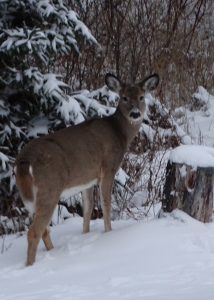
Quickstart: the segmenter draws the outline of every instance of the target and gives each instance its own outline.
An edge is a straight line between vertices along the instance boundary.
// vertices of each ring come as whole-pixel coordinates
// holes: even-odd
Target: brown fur
[[[111,208],[111,192],[115,174],[119,167],[131,141],[139,130],[143,116],[145,106],[144,95],[149,82],[151,86],[149,91],[156,87],[158,83],[158,75],[153,75],[136,85],[132,85],[122,84],[115,76],[107,74],[106,78],[106,82],[109,88],[115,91],[119,92],[121,100],[114,115],[100,119],[94,119],[81,124],[63,129],[41,138],[36,139],[29,143],[21,152],[17,158],[16,162],[17,168],[17,185],[24,202],[27,199],[35,203],[35,214],[33,222],[28,233],[28,248],[27,265],[31,265],[35,260],[36,252],[39,241],[42,237],[48,251],[53,247],[47,228],[55,208],[63,191],[69,188],[74,188],[85,185],[89,189],[83,194],[84,202],[84,212],[83,233],[89,232],[89,224],[93,206],[92,197],[92,186],[86,185],[94,180],[99,184],[104,218],[105,231],[111,230],[111,220],[110,216]],[[30,166],[32,169],[32,176],[29,170]]]
[[[23,161],[25,162],[19,161],[21,162],[17,162],[17,166],[16,183],[19,190],[22,194],[22,198],[31,200],[33,197],[32,187],[33,181],[32,177],[29,173],[29,162]]]

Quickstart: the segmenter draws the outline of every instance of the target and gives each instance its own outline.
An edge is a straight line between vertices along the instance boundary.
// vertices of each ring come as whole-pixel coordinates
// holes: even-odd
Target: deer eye
[[[144,96],[140,96],[139,100],[140,98],[140,101],[144,101]]]
[[[124,96],[123,95],[122,99],[124,102],[128,102],[128,98]]]

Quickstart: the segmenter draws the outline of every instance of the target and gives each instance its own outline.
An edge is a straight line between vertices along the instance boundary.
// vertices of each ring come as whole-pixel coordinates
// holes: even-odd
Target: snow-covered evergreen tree
[[[72,96],[69,86],[63,81],[61,76],[54,73],[54,62],[74,50],[78,56],[85,46],[96,46],[97,42],[87,27],[79,18],[77,14],[66,5],[66,1],[60,0],[6,0],[0,2],[0,184],[0,215],[8,209],[14,199],[14,187],[13,164],[18,151],[30,138],[39,136],[57,128],[83,121],[87,114],[107,114],[111,113],[110,109],[94,100],[101,92],[91,94],[87,91]]]

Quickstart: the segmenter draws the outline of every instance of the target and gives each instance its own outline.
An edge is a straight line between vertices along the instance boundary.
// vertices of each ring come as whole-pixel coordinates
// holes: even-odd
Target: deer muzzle
[[[141,112],[138,110],[132,110],[129,115],[130,118],[136,120],[140,118],[141,118]]]

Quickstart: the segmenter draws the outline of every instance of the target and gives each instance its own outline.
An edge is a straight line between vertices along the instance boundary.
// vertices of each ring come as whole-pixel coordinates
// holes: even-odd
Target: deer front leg
[[[83,206],[83,233],[88,233],[90,230],[90,221],[92,212],[94,205],[94,194],[93,196],[94,187],[87,189],[82,192]]]
[[[103,212],[104,224],[105,232],[111,231],[112,230],[111,225],[111,195],[113,183],[112,175],[110,178],[106,177],[103,178],[100,184],[100,193],[102,208]]]

